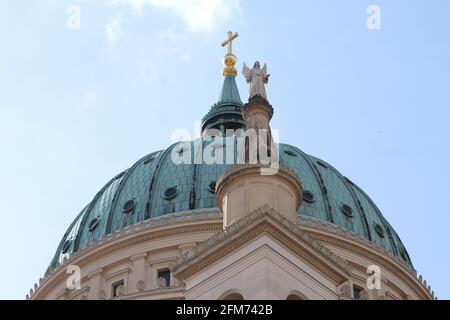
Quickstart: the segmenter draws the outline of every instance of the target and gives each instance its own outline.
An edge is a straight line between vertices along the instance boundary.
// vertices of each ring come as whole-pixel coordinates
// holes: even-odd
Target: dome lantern
[[[235,130],[244,128],[245,124],[242,113],[243,104],[241,100],[235,78],[237,75],[237,71],[235,67],[237,60],[236,56],[232,52],[232,42],[238,37],[238,33],[233,34],[230,30],[228,33],[228,38],[221,44],[223,47],[228,46],[228,51],[223,60],[224,67],[223,71],[224,81],[218,102],[214,105],[203,119],[202,124],[202,136],[205,136],[208,130],[212,129],[219,130],[225,137],[227,129]]]

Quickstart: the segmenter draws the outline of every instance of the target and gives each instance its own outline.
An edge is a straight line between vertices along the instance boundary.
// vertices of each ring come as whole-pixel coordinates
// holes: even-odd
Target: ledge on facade
[[[123,296],[110,299],[111,300],[126,300],[131,298],[136,299],[134,298],[153,296],[161,296],[179,293],[182,294],[186,289],[184,285],[183,284],[179,284],[179,285],[161,288],[152,289],[139,292],[130,293],[126,295]],[[179,299],[180,298],[184,299],[184,297],[180,295]],[[172,297],[168,299],[173,299],[173,297]],[[161,298],[164,299],[164,297]]]

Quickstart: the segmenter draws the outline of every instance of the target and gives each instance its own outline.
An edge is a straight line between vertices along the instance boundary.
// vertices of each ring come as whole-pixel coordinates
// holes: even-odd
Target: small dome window
[[[383,227],[379,224],[378,223],[374,223],[374,227],[377,234],[382,238],[384,238],[385,234]]]
[[[212,181],[208,186],[208,191],[215,194],[216,192],[216,181]]]
[[[127,200],[123,206],[122,212],[123,211],[125,213],[131,213],[135,208],[136,204],[134,200],[129,200],[128,201]]]
[[[94,218],[90,221],[88,225],[88,229],[90,232],[94,231],[97,227],[99,223],[99,219],[100,218],[96,217]]]
[[[169,188],[168,188],[164,191],[163,196],[166,200],[168,200],[172,199],[176,197],[178,193],[178,191],[177,187],[171,187]]]
[[[328,168],[328,166],[324,163],[321,161],[317,161],[317,164],[323,167],[324,168]]]
[[[315,202],[315,197],[314,193],[308,190],[307,190],[303,192],[303,200],[309,203],[311,203]]]
[[[345,204],[341,204],[340,208],[343,213],[348,217],[353,217],[354,213],[353,215],[353,210],[349,205]]]
[[[72,241],[68,239],[68,240],[65,241],[62,247],[62,250],[61,250],[63,254],[66,254],[69,250],[71,246],[71,243]]]
[[[285,150],[284,153],[292,157],[296,157],[297,155],[294,151],[290,150]]]
[[[155,157],[153,156],[152,156],[148,158],[143,161],[143,164],[146,165],[154,161]]]

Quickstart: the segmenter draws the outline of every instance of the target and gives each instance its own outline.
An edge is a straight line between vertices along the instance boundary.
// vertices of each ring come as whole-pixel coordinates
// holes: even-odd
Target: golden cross
[[[233,40],[234,40],[239,36],[238,33],[233,34],[230,30],[228,33],[228,39],[221,43],[222,47],[224,47],[228,45],[228,54],[232,54],[232,44]]]

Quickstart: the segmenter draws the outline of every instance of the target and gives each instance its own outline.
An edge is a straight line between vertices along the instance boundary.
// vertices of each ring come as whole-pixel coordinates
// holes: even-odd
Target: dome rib
[[[359,215],[359,220],[355,222],[351,221],[351,225],[352,231],[356,233],[361,233],[355,230],[355,224],[359,224],[362,228],[364,233],[363,235],[371,241],[370,235],[370,231],[368,232],[367,226],[365,223],[366,219],[365,212],[361,210],[361,208],[359,205],[358,200],[355,196],[354,192],[352,190],[349,186],[344,176],[337,170],[333,166],[328,163],[325,163],[324,161],[313,156],[309,157],[317,163],[321,162],[327,165],[327,170],[330,170],[338,180],[340,184],[344,186],[347,191],[349,196]],[[315,168],[319,171],[317,167]]]
[[[86,210],[89,205],[89,203],[76,217],[72,223],[70,224],[63,237],[59,243],[56,251],[46,272],[49,272],[51,268],[53,268],[58,262],[58,258],[60,257],[60,253],[63,245],[68,236],[72,230],[74,226],[80,218],[86,211]]]
[[[148,194],[146,200],[145,220],[150,219],[151,217],[151,211],[152,205],[151,207],[152,196],[152,192],[154,184],[154,182],[157,176],[158,170],[161,164],[163,158],[165,158],[165,151],[167,150],[162,150],[158,152],[157,163],[153,172],[151,179],[150,184],[147,190]]]
[[[363,208],[353,188],[349,184],[347,179],[337,170],[332,166],[330,166],[330,167],[341,180],[344,185],[351,195],[355,204],[357,204],[357,208],[359,215],[360,216],[362,225],[365,232],[365,236],[371,241],[372,237],[370,229],[368,222],[366,213]]]
[[[400,250],[404,250],[406,257],[407,257],[406,262],[412,266],[412,262],[409,255],[400,238],[393,227],[391,225],[382,214],[377,206],[364,190],[363,190],[357,185],[353,183],[353,187],[358,190],[361,194],[371,205],[374,209],[378,217],[382,222],[384,227],[388,233],[389,238],[394,252],[393,253],[397,256],[401,256]],[[395,235],[397,241],[393,240],[393,235]]]
[[[151,199],[151,195],[152,185],[155,179],[157,172],[157,170],[160,164],[164,150],[161,150],[157,152],[152,154],[154,157],[156,154],[156,159],[157,161],[153,171],[152,172],[149,186],[146,189],[147,196],[144,198],[146,199],[145,204],[145,209],[144,220],[147,220],[151,218],[151,202],[150,204]]]
[[[374,209],[375,213],[382,224],[388,235],[388,238],[390,242],[393,253],[400,256],[400,252],[398,246],[396,242],[393,238],[392,233],[393,229],[387,221],[383,216],[378,208],[375,204],[361,188],[358,188],[360,192],[371,205]]]
[[[332,214],[331,207],[327,192],[324,191],[326,187],[325,187],[321,174],[317,169],[317,168],[311,159],[311,157],[298,148],[294,146],[290,146],[300,154],[309,166],[314,174],[315,177],[320,187],[325,203],[325,208],[327,215],[327,220],[332,223],[334,223],[333,215]]]
[[[120,186],[117,188],[107,216],[107,221],[105,235],[110,234],[112,230],[112,224],[114,216],[115,211],[116,212],[119,195],[120,195],[129,178],[135,171],[138,166],[142,165],[142,162],[153,156],[159,152],[162,152],[160,151],[156,151],[142,158],[135,163],[131,168],[127,170],[125,175],[122,180]]]
[[[366,214],[361,205],[358,198],[354,191],[349,184],[346,178],[335,168],[331,165],[327,163],[327,167],[328,166],[330,170],[332,170],[349,192],[351,197],[352,197],[354,203],[357,204],[356,208],[357,208],[361,221],[365,235],[369,240],[372,240],[370,229],[368,223]],[[314,157],[317,161],[324,161],[319,159],[318,159]]]
[[[196,207],[196,186],[198,166],[194,162],[193,166],[192,183],[190,194],[189,207],[190,210],[194,210]]]
[[[158,179],[160,176],[161,169],[166,159],[167,155],[171,153],[174,148],[179,144],[175,143],[165,150],[163,152],[159,159],[158,163],[155,170],[154,177],[151,182],[151,184],[149,190],[148,202],[150,203],[149,208],[149,214],[148,212],[149,218],[150,218],[154,217],[154,213],[152,209],[154,208],[155,202],[156,200],[154,194],[155,191],[154,188],[157,183]]]
[[[368,220],[367,214],[358,196],[355,191],[354,186],[356,186],[351,180],[344,176],[344,179],[346,182],[347,187],[350,188],[350,191],[355,198],[357,202],[359,208],[362,213],[361,218],[363,219],[366,235],[369,240],[372,241],[373,239]]]
[[[77,231],[77,233],[74,244],[73,251],[73,252],[77,252],[78,250],[79,244],[81,240],[83,229],[89,216],[90,216],[91,210],[93,206],[96,202],[93,200],[88,206],[81,220],[79,228]]]
[[[83,233],[83,231],[89,217],[91,216],[92,210],[97,204],[97,203],[102,196],[103,196],[105,191],[109,189],[109,188],[115,181],[124,177],[129,170],[126,170],[117,175],[106,184],[96,195],[89,205],[83,218],[80,224],[80,225],[75,241],[74,247],[74,251],[75,253],[78,249]],[[116,189],[115,194],[117,191]]]
[[[130,169],[129,168],[120,183],[119,187],[116,190],[111,204],[109,210],[107,214],[107,220],[105,232],[105,236],[111,233],[111,227],[114,214],[117,204],[117,202],[118,196],[123,189],[123,187],[130,176],[139,162],[138,160]]]

